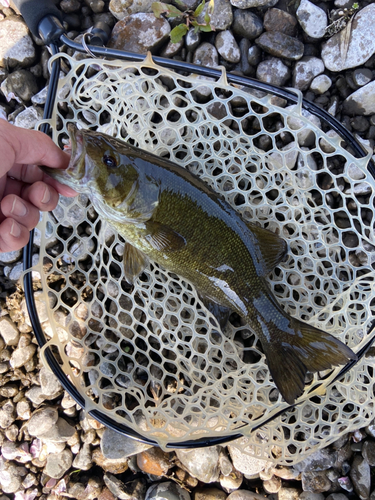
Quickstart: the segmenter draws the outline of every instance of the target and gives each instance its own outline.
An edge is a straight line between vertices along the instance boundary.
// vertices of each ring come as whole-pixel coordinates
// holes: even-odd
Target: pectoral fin
[[[145,238],[151,245],[154,249],[160,251],[171,252],[176,251],[182,249],[186,245],[186,241],[183,237],[168,226],[154,221],[148,221],[146,224],[146,229],[147,233]]]
[[[200,294],[200,299],[208,310],[209,310],[216,319],[222,329],[225,327],[228,321],[231,311],[228,307],[224,306],[213,301],[209,298],[205,296]]]
[[[283,259],[287,251],[287,246],[286,241],[281,238],[273,232],[250,223],[246,223],[253,236],[253,243],[255,246],[260,258],[260,263],[263,268],[263,274],[265,275],[272,271]]]
[[[126,242],[124,252],[123,259],[125,278],[128,283],[133,284],[135,279],[144,271],[148,264],[148,259],[146,255],[135,247]]]

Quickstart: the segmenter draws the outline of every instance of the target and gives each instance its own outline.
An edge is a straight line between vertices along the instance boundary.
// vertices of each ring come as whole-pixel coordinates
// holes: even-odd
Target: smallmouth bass
[[[124,263],[125,278],[131,283],[142,273],[151,259],[191,282],[196,288],[207,308],[217,317],[220,324],[224,326],[230,311],[234,311],[244,318],[260,339],[273,380],[286,401],[291,404],[303,393],[306,371],[314,372],[345,364],[356,357],[352,350],[336,338],[285,313],[268,287],[265,277],[285,256],[287,249],[286,242],[274,233],[247,222],[217,193],[197,177],[176,164],[106,135],[86,130],[79,130],[73,124],[68,127],[71,142],[71,162],[65,171],[42,167],[45,172],[78,192],[87,194],[99,215],[106,220],[125,238]]]

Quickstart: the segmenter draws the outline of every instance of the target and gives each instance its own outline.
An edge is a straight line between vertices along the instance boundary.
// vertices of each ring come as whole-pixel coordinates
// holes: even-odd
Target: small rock
[[[42,433],[38,432],[37,436],[41,439],[46,442],[50,441],[56,443],[64,443],[68,441],[75,433],[75,427],[71,426],[66,420],[62,418],[58,418],[56,424],[46,432]]]
[[[234,34],[238,36],[253,40],[261,34],[263,30],[263,24],[261,19],[255,14],[248,10],[237,9],[234,13],[232,29]]]
[[[0,254],[0,262],[4,264],[9,264],[13,263],[17,261],[21,258],[22,254],[22,250],[18,250],[9,252],[1,253]]]
[[[257,66],[260,62],[262,58],[262,52],[260,48],[256,45],[254,45],[248,48],[248,63],[253,66]]]
[[[47,461],[43,471],[44,473],[52,478],[59,479],[68,471],[72,464],[73,457],[72,452],[68,449],[64,449],[61,453],[51,454],[47,455]]]
[[[325,498],[323,494],[321,493],[315,493],[307,491],[303,491],[300,495],[299,498],[299,500],[324,500]]]
[[[195,31],[192,27],[188,32],[185,37],[185,43],[186,47],[189,52],[193,52],[199,45],[201,41],[201,33],[199,32],[195,33]],[[1,253],[0,256],[1,258]]]
[[[227,496],[227,494],[223,491],[217,488],[198,488],[194,490],[194,495],[193,500],[226,500]]]
[[[368,440],[364,442],[362,449],[362,454],[363,458],[367,461],[370,466],[375,466],[375,442],[373,441]]]
[[[170,40],[168,43],[163,49],[160,53],[160,56],[163,57],[170,58],[178,54],[184,46],[184,42],[182,38],[179,42],[173,44]],[[96,116],[94,114],[95,118],[96,120]]]
[[[342,57],[342,33],[340,32],[334,35],[323,45],[321,55],[326,68],[334,72],[342,71],[346,69],[360,66],[366,62],[375,52],[375,38],[373,35],[375,27],[375,4],[371,3],[359,11],[354,18],[351,27],[351,33],[347,52],[345,58]]]
[[[276,476],[272,476],[269,480],[264,480],[263,483],[263,487],[266,493],[271,494],[273,494],[278,493],[282,486],[282,482],[280,478]]]
[[[9,346],[13,346],[18,344],[20,334],[19,333],[18,329],[11,319],[7,316],[3,316],[5,317],[0,318],[0,331],[1,335],[4,340],[5,344]]]
[[[133,14],[140,13],[152,12],[151,6],[154,0],[143,0],[139,1],[127,0],[111,0],[109,3],[109,10],[116,19],[122,20],[128,16]]]
[[[17,415],[20,420],[29,420],[31,417],[31,410],[30,403],[25,399],[23,399],[17,403],[16,408]]]
[[[308,472],[306,471],[302,473],[302,487],[304,491],[309,491],[317,493],[321,493],[330,490],[332,485],[331,481],[328,479],[326,471],[312,472]]]
[[[255,40],[258,46],[262,48],[266,52],[274,56],[294,60],[299,60],[303,56],[304,50],[304,44],[295,38],[294,38],[279,32],[265,32],[260,37]]]
[[[263,500],[265,499],[264,495],[261,495],[244,489],[242,490],[237,490],[231,493],[227,498],[227,500]]]
[[[159,448],[154,447],[144,451],[143,451],[137,455],[137,464],[140,469],[146,473],[158,476],[166,475],[171,465],[169,459],[169,455]]]
[[[240,50],[238,45],[234,37],[230,31],[226,30],[227,31],[222,31],[218,33],[215,39],[215,45],[218,52],[225,60],[232,63],[236,63],[240,61]]]
[[[43,118],[43,111],[41,108],[30,106],[17,115],[15,119],[14,124],[19,127],[27,129],[34,129],[37,122]]]
[[[252,475],[257,474],[265,469],[271,465],[271,463],[265,460],[261,460],[251,456],[243,452],[236,446],[232,444],[228,444],[228,450],[230,454],[234,468],[238,471],[246,475]],[[239,440],[239,444],[246,443],[246,438],[242,438]]]
[[[312,81],[310,85],[310,90],[314,92],[316,94],[322,94],[329,90],[332,84],[332,80],[326,75],[322,75],[316,76]]]
[[[326,497],[326,500],[348,500],[348,497],[342,493],[333,493]]]
[[[237,471],[234,470],[233,472],[226,476],[220,476],[220,484],[224,491],[228,493],[231,493],[236,490],[239,489],[243,481],[243,475],[241,472]]]
[[[48,91],[48,86],[46,86],[40,91],[31,97],[31,100],[32,104],[37,105],[43,105],[46,103]]]
[[[194,53],[193,59],[193,63],[199,65],[206,67],[212,67],[214,68],[218,66],[219,62],[218,54],[216,49],[211,43],[205,42],[198,46]]]
[[[337,452],[325,448],[309,455],[306,459],[299,462],[292,467],[299,472],[314,472],[323,471],[333,467],[336,461],[337,457]]]
[[[267,10],[264,16],[263,22],[264,24],[264,29],[267,31],[280,32],[293,37],[296,33],[297,23],[296,19],[292,15],[285,11],[277,8],[272,8]]]
[[[352,465],[350,472],[350,477],[352,481],[354,489],[357,494],[361,500],[365,500],[369,497],[370,493],[371,479],[371,472],[370,467],[368,463],[365,459],[358,455],[356,455],[353,460]]]
[[[296,12],[297,18],[302,28],[309,37],[316,39],[323,38],[328,22],[327,16],[324,10],[312,3],[308,0],[301,0],[300,4]]]
[[[19,368],[23,366],[30,360],[31,360],[34,355],[36,351],[36,347],[34,344],[30,344],[24,347],[15,349],[12,354],[10,361],[10,365],[14,368]]]
[[[258,7],[262,8],[273,7],[279,1],[277,0],[231,0],[231,4],[235,7],[239,9],[243,9],[258,8]]]
[[[200,449],[184,450],[176,450],[177,457],[183,465],[192,476],[205,483],[214,482],[219,479],[219,471],[218,462],[219,456],[218,447],[214,446]]]
[[[23,467],[18,467],[11,462],[8,462],[2,458],[0,460],[0,482],[3,493],[14,493],[21,489],[22,477],[27,475],[27,470]],[[10,500],[7,496],[3,500]]]
[[[210,24],[216,31],[227,30],[231,27],[233,20],[233,10],[231,4],[229,0],[215,0],[213,12],[210,15]],[[207,1],[202,12],[197,18],[197,22],[203,24],[205,23],[204,18],[206,14],[209,7],[209,3]]]
[[[371,70],[367,68],[361,68],[354,70],[352,74],[353,82],[357,85],[361,87],[365,85],[370,82],[373,78],[373,75]]]
[[[0,428],[5,429],[9,427],[15,420],[16,416],[15,407],[13,401],[10,399],[2,402],[2,405],[0,409]]]
[[[124,457],[122,458],[108,458],[104,456],[101,450],[97,448],[92,452],[92,458],[93,462],[100,466],[103,470],[112,474],[120,474],[124,472],[128,469],[128,459]]]
[[[190,500],[190,496],[188,492],[180,486],[174,482],[169,481],[167,482],[158,483],[153,485],[148,489],[146,493],[145,500]]]
[[[47,396],[52,396],[59,395],[63,390],[62,386],[55,375],[47,368],[44,366],[40,369],[39,377],[41,385],[42,393]]]
[[[135,455],[145,450],[152,448],[152,446],[136,441],[113,430],[106,428],[103,433],[100,445],[103,454],[105,458],[110,459],[124,459],[133,455]]]
[[[28,67],[32,65],[36,56],[34,45],[28,29],[24,21],[19,16],[9,16],[0,22],[0,66],[13,68],[14,67]]]
[[[84,470],[89,470],[92,466],[92,459],[91,448],[89,444],[86,443],[85,442],[79,452],[75,458],[73,462],[73,466],[77,469]]]
[[[144,54],[148,51],[153,52],[161,45],[167,41],[171,29],[168,21],[163,18],[156,18],[152,13],[138,13],[129,16],[115,24],[110,39],[108,43],[108,47],[125,51],[130,51]]]
[[[278,495],[278,500],[298,500],[299,498],[299,490],[295,488],[291,488],[283,487],[279,490]]]
[[[145,495],[146,487],[144,482],[140,479],[128,482],[125,484],[119,479],[107,472],[104,476],[104,481],[109,490],[120,500],[124,500],[143,499]],[[173,497],[172,497],[167,500],[173,500]]]
[[[344,101],[343,106],[344,112],[349,115],[371,115],[375,113],[375,81],[373,81],[360,88],[352,94]]]
[[[291,75],[289,67],[284,64],[280,59],[276,58],[271,58],[261,62],[258,66],[256,75],[259,80],[263,82],[273,84],[279,86],[284,86],[289,79]]]
[[[28,431],[30,435],[38,437],[43,434],[49,431],[56,423],[58,419],[58,413],[56,408],[47,407],[35,411],[32,416],[27,425]]]
[[[5,398],[13,398],[17,395],[19,391],[18,389],[18,385],[14,383],[9,383],[0,387],[0,396],[4,397]]]
[[[295,68],[293,74],[293,78],[292,83],[294,87],[302,91],[307,90],[314,77],[319,75],[325,70],[324,65],[322,60],[315,57],[306,56],[296,63]]]
[[[21,100],[25,102],[29,102],[32,96],[38,92],[38,87],[36,79],[34,75],[28,71],[24,69],[13,71],[4,81],[1,86],[3,92],[6,98],[11,92]]]

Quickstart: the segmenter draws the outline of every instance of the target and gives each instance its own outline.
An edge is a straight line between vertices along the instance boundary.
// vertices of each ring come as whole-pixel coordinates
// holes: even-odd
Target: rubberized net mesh
[[[327,388],[340,369],[307,375],[306,389],[297,406],[252,433],[253,426],[261,424],[287,406],[273,384],[259,340],[239,316],[232,314],[228,325],[222,332],[213,316],[205,309],[192,285],[153,262],[131,287],[124,279],[122,264],[124,240],[99,218],[87,197],[82,195],[72,199],[63,198],[54,213],[46,215],[40,226],[42,233],[39,263],[33,269],[42,275],[42,301],[49,301],[49,320],[43,324],[49,346],[65,373],[84,398],[87,410],[97,409],[163,446],[191,439],[227,436],[240,432],[246,437],[236,443],[250,455],[290,464],[337,439],[341,434],[365,425],[373,416],[374,387],[371,351],[339,381]],[[319,119],[302,110],[301,103],[293,106],[278,98],[228,84],[224,73],[219,82],[181,75],[155,65],[149,57],[140,63],[73,58],[59,54],[67,73],[60,81],[51,124],[55,140],[60,146],[67,141],[67,123],[73,122],[84,128],[103,131],[176,162],[196,174],[222,195],[246,219],[280,234],[288,243],[288,257],[268,277],[269,285],[285,311],[336,336],[356,351],[368,340],[375,311],[373,272],[375,257],[374,216],[374,179],[366,170],[367,159],[354,159],[335,132],[322,133]]]

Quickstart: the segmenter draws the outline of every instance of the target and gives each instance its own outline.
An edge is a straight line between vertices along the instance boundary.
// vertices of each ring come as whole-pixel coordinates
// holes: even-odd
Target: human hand
[[[61,184],[44,173],[37,165],[44,165],[54,168],[67,168],[69,161],[69,156],[61,150],[47,135],[42,132],[15,127],[4,120],[0,118],[0,252],[7,252],[20,249],[27,244],[29,237],[29,231],[35,227],[39,221],[40,216],[39,211],[49,211],[54,209],[58,202],[59,194],[70,197],[77,195],[75,191],[68,187]]]

